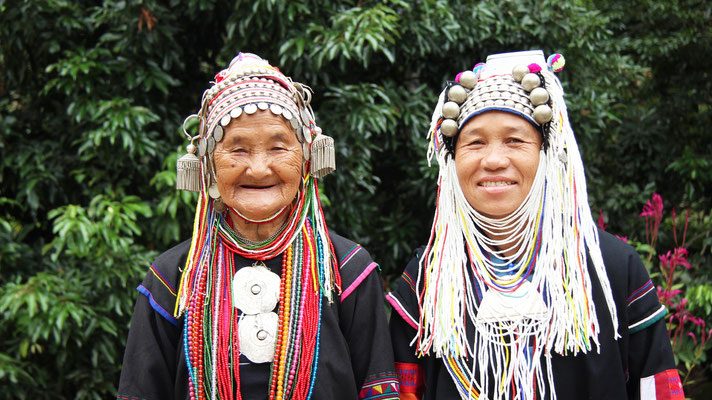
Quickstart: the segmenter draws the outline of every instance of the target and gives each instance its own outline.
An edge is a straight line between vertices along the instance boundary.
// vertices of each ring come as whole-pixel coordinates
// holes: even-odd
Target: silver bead
[[[448,94],[448,99],[457,103],[457,104],[461,104],[466,100],[467,94],[465,90],[462,86],[458,85],[454,85],[449,89]]]
[[[537,75],[532,73],[527,73],[522,79],[521,83],[523,87],[527,92],[531,92],[534,88],[539,87],[541,83],[540,79]]]
[[[542,87],[536,87],[531,91],[530,98],[532,105],[536,106],[541,105],[547,103],[549,99],[549,95],[546,89]]]
[[[530,72],[528,66],[524,64],[519,64],[514,67],[512,71],[512,75],[515,81],[520,82],[521,82],[524,76]]]
[[[442,110],[442,114],[444,118],[451,119],[455,119],[459,116],[460,108],[458,104],[452,101],[448,101],[443,105]]]
[[[542,124],[549,122],[552,118],[553,113],[551,108],[547,105],[538,105],[534,110],[533,114],[534,118],[537,123]]]
[[[196,146],[191,143],[192,144],[187,145],[186,148],[187,153],[189,153],[194,154],[196,151]]]
[[[266,339],[268,334],[267,333],[265,330],[259,330],[256,335],[257,339],[261,341],[265,340]]]
[[[262,288],[258,284],[254,284],[250,289],[252,294],[257,295],[260,293]]]
[[[495,106],[504,106],[505,102],[505,101],[501,99],[497,99],[496,101],[495,99]]]
[[[467,70],[469,71],[464,71],[460,76],[459,83],[463,86],[468,89],[473,89],[477,82],[477,75],[472,71]]]
[[[452,119],[445,119],[442,123],[440,128],[443,135],[447,137],[453,137],[457,134],[458,130],[458,125],[456,121]]]

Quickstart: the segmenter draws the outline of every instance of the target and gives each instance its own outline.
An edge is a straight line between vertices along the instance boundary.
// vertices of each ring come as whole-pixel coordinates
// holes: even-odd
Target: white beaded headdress
[[[612,319],[617,338],[618,319],[600,249],[597,230],[589,209],[583,165],[568,117],[561,84],[554,74],[563,68],[564,59],[557,53],[546,61],[541,50],[493,55],[447,84],[434,111],[429,132],[428,162],[436,155],[439,166],[439,189],[436,211],[429,242],[423,257],[418,278],[420,315],[418,334],[414,340],[419,354],[433,354],[442,358],[463,399],[522,399],[555,397],[550,354],[573,355],[598,349],[599,318],[592,297],[592,282],[587,264],[587,254],[603,291],[607,307],[600,315]],[[459,184],[454,160],[457,135],[471,117],[492,110],[514,113],[532,123],[544,135],[538,168],[531,190],[521,205],[510,215],[497,220],[481,214],[467,201]],[[515,249],[514,254],[505,254],[504,247]],[[507,238],[496,240],[494,232]]]

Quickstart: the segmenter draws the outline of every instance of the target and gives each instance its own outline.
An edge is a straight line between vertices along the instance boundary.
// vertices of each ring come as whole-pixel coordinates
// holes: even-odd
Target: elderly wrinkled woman
[[[597,229],[590,212],[581,157],[569,123],[561,85],[554,73],[563,68],[564,58],[557,54],[545,60],[542,51],[495,54],[446,85],[433,115],[430,131],[429,158],[436,155],[440,171],[436,210],[428,245],[419,249],[388,298],[394,309],[390,323],[402,399],[661,399],[684,399],[663,317],[666,312],[635,249],[617,238]]]
[[[335,169],[333,142],[316,124],[311,106],[311,89],[287,77],[261,57],[241,52],[205,92],[197,116],[199,128],[187,148],[188,153],[178,161],[177,188],[199,192],[192,238],[157,257],[140,286],[126,348],[117,399],[397,399],[397,381],[384,306],[383,291],[377,265],[360,245],[328,231],[320,204],[317,180]]]

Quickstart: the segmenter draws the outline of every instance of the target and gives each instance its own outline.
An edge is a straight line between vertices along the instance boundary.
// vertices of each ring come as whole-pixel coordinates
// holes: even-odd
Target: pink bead
[[[455,81],[459,83],[461,75],[462,75],[462,72],[461,72],[457,74],[455,78]]]
[[[528,65],[528,67],[531,73],[537,73],[541,71],[542,69],[542,67],[535,63],[532,63]]]

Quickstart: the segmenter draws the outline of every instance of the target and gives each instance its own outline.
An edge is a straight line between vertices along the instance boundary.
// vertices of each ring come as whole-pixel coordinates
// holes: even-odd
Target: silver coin
[[[254,114],[257,110],[257,105],[253,103],[254,104],[249,104],[244,107],[244,112],[251,115],[252,114]]]
[[[236,107],[230,111],[230,117],[234,119],[238,118],[242,113],[242,108],[240,107]]]
[[[302,143],[303,151],[303,157],[307,162],[310,158],[310,147],[308,143],[304,142]]]
[[[219,142],[221,141],[223,137],[224,131],[222,126],[216,126],[216,128],[214,129],[212,137],[215,141],[215,142]]]
[[[261,102],[257,104],[257,108],[258,108],[263,111],[268,109],[269,107],[269,105],[268,104],[264,102]]]
[[[220,125],[224,127],[225,126],[226,126],[230,123],[231,119],[231,118],[229,114],[223,116],[220,121]]]
[[[269,106],[271,112],[276,115],[281,115],[282,113],[283,108],[280,106],[276,104],[271,104],[270,107]]]
[[[207,152],[208,154],[212,154],[215,148],[215,140],[212,136],[207,139]]]
[[[312,136],[310,131],[308,127],[306,126],[305,125],[302,129],[305,142],[311,144],[312,140]]]
[[[207,147],[206,139],[202,138],[199,141],[198,148],[199,156],[201,157],[205,156]]]
[[[284,117],[285,118],[291,122],[293,116],[291,112],[285,108],[284,110],[283,108],[282,114]]]

